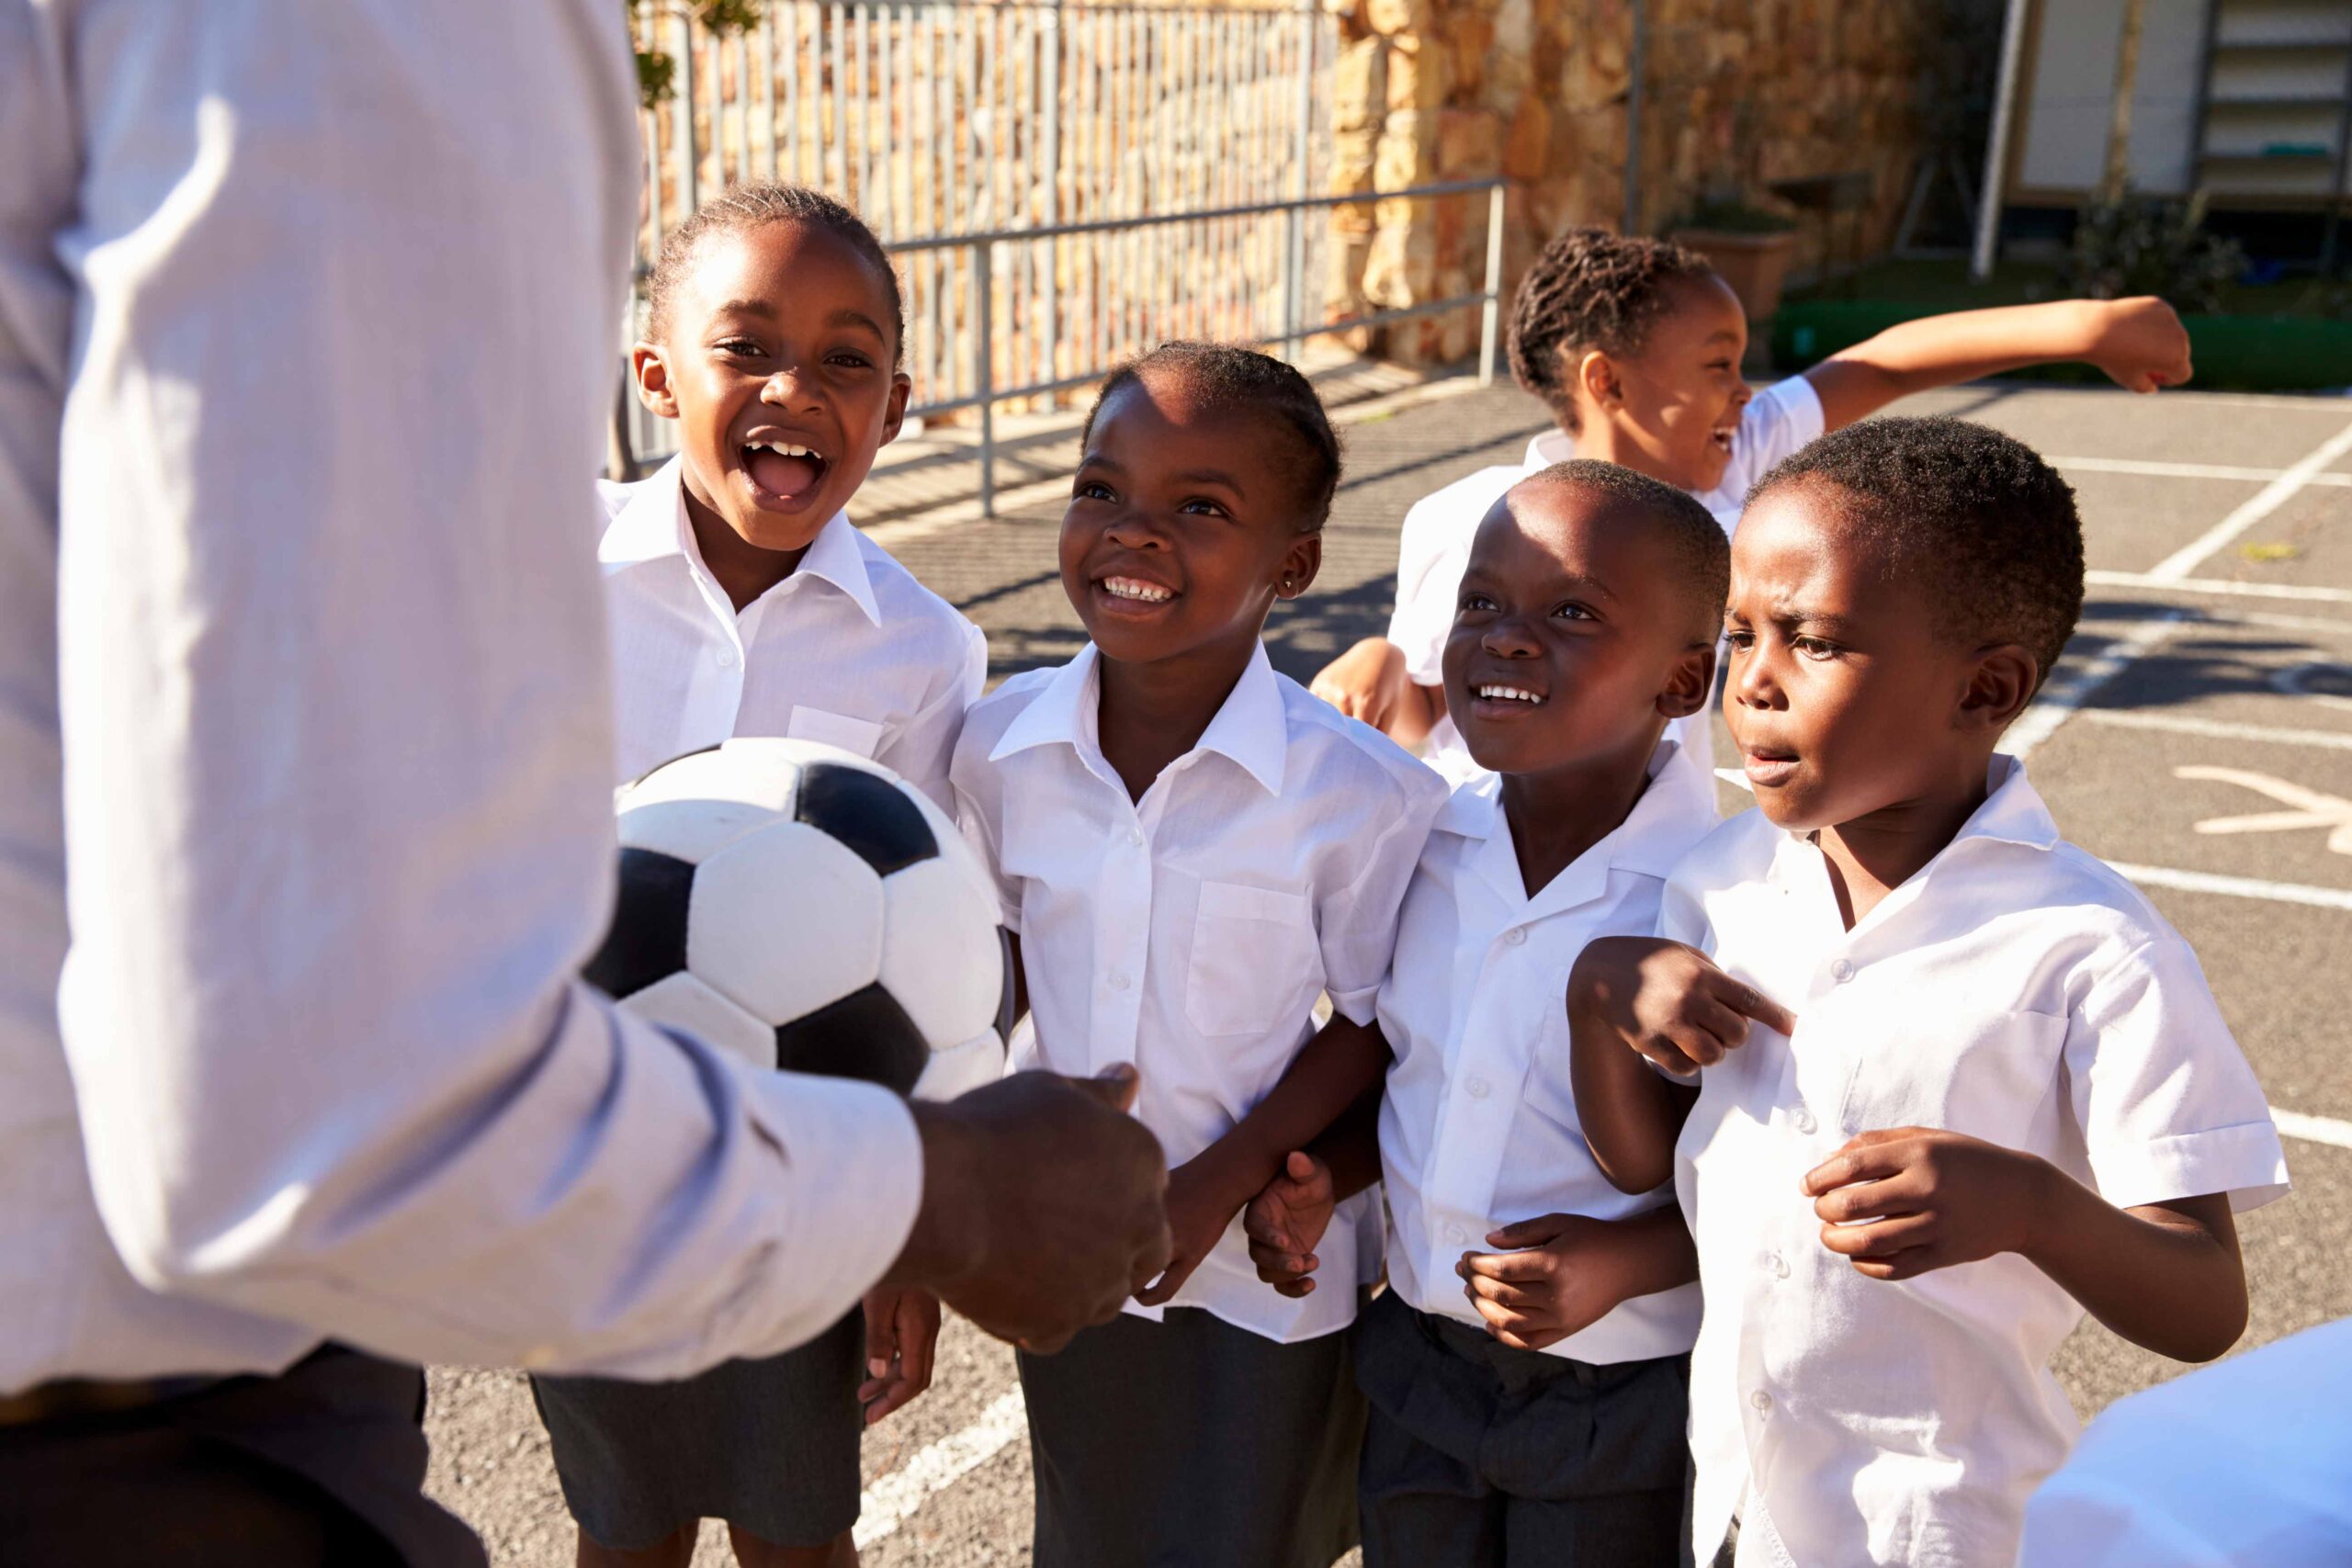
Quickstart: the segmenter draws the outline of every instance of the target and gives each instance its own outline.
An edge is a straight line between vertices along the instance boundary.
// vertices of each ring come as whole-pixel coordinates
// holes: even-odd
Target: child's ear
[[[1276,575],[1275,586],[1278,599],[1292,599],[1306,592],[1314,581],[1320,566],[1322,536],[1319,529],[1295,537],[1283,558]]]
[[[1576,367],[1575,385],[1584,400],[1596,407],[1606,408],[1623,399],[1623,389],[1618,368],[1605,352],[1596,349],[1585,354]]]
[[[887,407],[880,445],[887,445],[894,441],[901,433],[911,391],[910,377],[902,370],[894,371]]]
[[[2035,694],[2040,676],[2039,662],[2033,654],[2019,644],[1998,644],[1978,651],[1956,717],[1963,728],[1990,728],[1996,735],[2017,718]]]
[[[640,402],[657,417],[672,420],[680,418],[677,401],[669,377],[663,350],[658,344],[640,342],[632,346],[630,353],[631,371]]]
[[[1671,720],[1703,713],[1713,694],[1716,656],[1714,646],[1687,649],[1670,672],[1669,680],[1657,699],[1658,711]]]

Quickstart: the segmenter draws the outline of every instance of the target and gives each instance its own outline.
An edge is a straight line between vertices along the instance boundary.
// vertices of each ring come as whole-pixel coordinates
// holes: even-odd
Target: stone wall
[[[1378,197],[1414,185],[1502,175],[1514,182],[1507,197],[1504,284],[1509,290],[1547,238],[1571,225],[1621,226],[1624,212],[1634,18],[1632,0],[1325,0],[1339,16],[1341,37],[1334,114],[1333,195],[1363,193],[1368,199],[1335,209],[1329,299],[1331,316],[1417,304],[1474,291],[1484,277],[1487,223],[1484,197],[1408,201]],[[1639,231],[1668,232],[1704,195],[1736,192],[1751,204],[1773,208],[1770,181],[1865,171],[1871,193],[1838,254],[1880,253],[1890,242],[1910,186],[1920,140],[1919,101],[1926,66],[1957,0],[1648,0],[1637,178]],[[1392,325],[1360,344],[1408,361],[1455,361],[1476,348],[1476,310]],[[1819,224],[1801,229],[1799,267],[1819,261]]]

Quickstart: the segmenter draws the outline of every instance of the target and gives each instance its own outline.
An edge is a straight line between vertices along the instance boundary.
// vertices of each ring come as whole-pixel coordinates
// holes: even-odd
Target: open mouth
[[[788,507],[807,501],[820,490],[831,464],[828,459],[808,446],[781,439],[760,439],[743,443],[739,453],[745,472],[762,500]]]
[[[1796,755],[1783,751],[1749,750],[1743,753],[1744,771],[1752,784],[1761,787],[1773,787],[1787,783],[1800,765]]]
[[[1727,457],[1731,455],[1734,449],[1734,438],[1736,430],[1736,426],[1713,429],[1710,434],[1710,440],[1714,448]]]
[[[1096,579],[1095,587],[1102,596],[1124,605],[1147,608],[1166,604],[1178,596],[1176,591],[1164,585],[1131,576],[1115,575]]]
[[[1546,701],[1545,694],[1518,683],[1488,681],[1470,682],[1469,687],[1473,713],[1481,719],[1505,720],[1541,707]]]

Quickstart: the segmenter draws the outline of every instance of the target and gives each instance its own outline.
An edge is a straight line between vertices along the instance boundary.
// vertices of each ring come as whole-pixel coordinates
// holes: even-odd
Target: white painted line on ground
[[[2290,1111],[2273,1106],[2269,1111],[2279,1133],[2287,1137],[2352,1149],[2352,1123],[2341,1120]]]
[[[2083,711],[2081,718],[2100,726],[2207,737],[2216,739],[2352,750],[2352,731],[2326,731],[2254,725],[2199,718],[2183,715],[2153,714],[2120,710],[2095,709]]]
[[[2205,533],[2156,565],[2148,575],[2161,581],[2177,581],[2188,577],[2196,568],[2278,510],[2314,477],[2352,450],[2352,424],[2347,424],[2239,506]]]
[[[2141,886],[2352,911],[2352,888],[2337,888],[2283,883],[2187,870],[2109,862],[2112,869]]]
[[[2052,466],[2064,469],[2147,477],[2199,479],[2263,483],[2283,478],[2288,469],[2082,457],[2059,457],[2047,459]],[[2311,475],[2305,482],[2313,487],[2352,487],[2352,473],[2323,472]]]
[[[990,1403],[973,1424],[923,1448],[900,1468],[882,1477],[862,1494],[860,1517],[853,1531],[854,1545],[861,1551],[894,1533],[930,1497],[978,1467],[1026,1431],[1025,1408],[1021,1390],[1017,1384]]]
[[[2022,760],[2048,739],[2084,704],[2134,662],[2153,651],[2196,615],[2184,607],[2138,624],[2109,642],[2096,657],[2047,685],[2003,739],[1999,750]]]
[[[2085,572],[2088,586],[2161,591],[2185,593],[2268,598],[2305,602],[2352,604],[2352,590],[2324,587],[2211,579],[2183,578],[2159,580],[2149,574],[2095,570]]]

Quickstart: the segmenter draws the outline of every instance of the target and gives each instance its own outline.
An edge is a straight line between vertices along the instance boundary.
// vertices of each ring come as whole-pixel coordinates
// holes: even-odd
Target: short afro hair
[[[1939,636],[1972,648],[2015,642],[2033,654],[2043,682],[2059,660],[2080,615],[2085,592],[2085,552],[2075,493],[2054,468],[2027,445],[1988,427],[1950,418],[1877,417],[1818,439],[1770,469],[1748,493],[1747,505],[1776,490],[1800,484],[1827,486],[1842,516],[1888,549],[1893,568],[1927,589]]]
[[[1685,491],[1619,465],[1578,457],[1554,464],[1521,480],[1514,490],[1541,486],[1567,487],[1601,496],[1636,515],[1665,536],[1676,560],[1679,601],[1690,620],[1694,641],[1713,645],[1718,634],[1729,589],[1730,542],[1726,532],[1704,505]]]
[[[1513,297],[1508,352],[1513,376],[1522,389],[1543,400],[1568,431],[1579,428],[1571,370],[1586,353],[1597,350],[1618,356],[1639,353],[1650,329],[1667,312],[1675,286],[1714,276],[1703,254],[1668,241],[1616,235],[1601,229],[1567,230],[1546,244]]]
[[[832,197],[807,187],[780,184],[752,184],[733,186],[703,205],[664,238],[647,285],[649,336],[659,342],[667,330],[669,311],[675,295],[705,240],[716,234],[745,232],[775,223],[795,222],[813,224],[836,235],[872,265],[884,282],[891,305],[893,367],[903,361],[906,323],[903,299],[897,273],[876,235],[852,209]]]
[[[1116,367],[1102,383],[1080,431],[1082,450],[1106,401],[1119,389],[1138,383],[1148,372],[1178,375],[1213,407],[1262,414],[1282,423],[1298,448],[1299,463],[1295,475],[1301,499],[1299,532],[1317,532],[1327,522],[1343,469],[1340,442],[1311,382],[1292,365],[1246,347],[1173,340]]]

